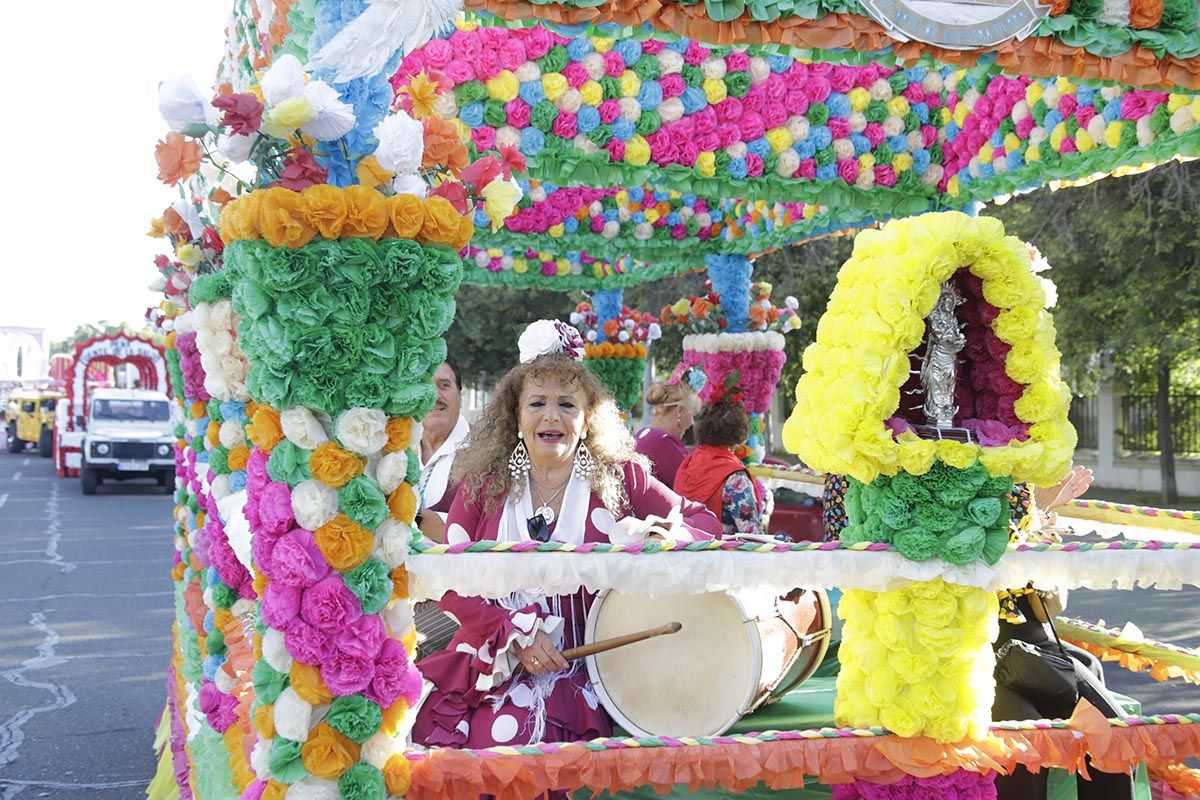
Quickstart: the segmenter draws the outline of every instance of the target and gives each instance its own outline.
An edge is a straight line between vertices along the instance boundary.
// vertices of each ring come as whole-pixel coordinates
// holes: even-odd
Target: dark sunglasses
[[[539,542],[548,542],[551,536],[550,529],[550,524],[541,513],[527,520],[527,526],[528,532],[531,538]]]

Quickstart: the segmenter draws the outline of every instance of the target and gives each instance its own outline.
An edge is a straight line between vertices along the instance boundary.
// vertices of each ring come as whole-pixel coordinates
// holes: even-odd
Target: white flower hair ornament
[[[518,343],[520,362],[524,364],[531,362],[539,356],[560,353],[567,355],[577,361],[582,359],[584,352],[584,341],[576,328],[557,320],[539,320],[530,324],[520,336]]]

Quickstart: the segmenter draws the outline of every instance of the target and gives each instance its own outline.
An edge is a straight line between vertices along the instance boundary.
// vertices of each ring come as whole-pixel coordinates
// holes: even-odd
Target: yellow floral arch
[[[935,457],[954,467],[965,468],[978,459],[990,474],[1041,485],[1053,484],[1068,470],[1077,438],[1068,418],[1070,393],[1059,375],[1060,358],[1041,283],[1031,271],[1027,246],[1016,237],[1006,235],[1000,221],[950,211],[891,221],[881,229],[858,233],[851,258],[843,265],[826,312],[818,324],[816,341],[803,353],[804,373],[797,384],[797,404],[783,431],[784,445],[815,469],[849,475],[865,483],[902,471],[920,475],[928,471]],[[1029,425],[1029,439],[1000,446],[923,439],[908,431],[895,437],[884,424],[899,409],[900,391],[910,372],[909,354],[923,342],[926,319],[937,301],[942,283],[963,267],[982,280],[984,299],[1001,311],[990,327],[998,338],[1012,347],[1004,363],[1007,376],[1025,387],[1014,408],[1017,417]]]

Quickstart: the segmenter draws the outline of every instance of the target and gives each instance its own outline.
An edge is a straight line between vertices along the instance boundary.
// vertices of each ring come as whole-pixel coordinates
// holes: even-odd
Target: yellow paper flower
[[[399,91],[405,93],[409,96],[411,104],[411,116],[417,119],[427,118],[434,115],[434,108],[438,95],[438,84],[430,80],[422,70],[405,85],[401,86]]]
[[[315,119],[319,114],[304,95],[300,95],[285,100],[269,109],[263,118],[263,129],[267,134],[276,138],[287,139],[293,136],[300,126]]]
[[[497,179],[490,182],[482,189],[483,209],[490,222],[493,231],[499,230],[506,218],[511,215],[521,195],[520,190],[509,181]]]
[[[823,318],[818,322],[816,342],[805,351],[795,410],[784,427],[784,445],[816,469],[850,475],[863,482],[902,471],[923,475],[936,457],[963,469],[978,458],[991,474],[1047,485],[1059,479],[1069,467],[1074,434],[1067,417],[1069,395],[1058,373],[1059,358],[1041,284],[1030,271],[1028,250],[1017,238],[1006,236],[999,221],[946,211],[889,222],[882,230],[866,230],[857,235],[852,255],[842,269]],[[922,342],[926,318],[936,302],[942,284],[961,269],[981,278],[984,298],[1000,309],[992,331],[1012,348],[1005,362],[1006,376],[1028,388],[1016,404],[1016,415],[1031,426],[1028,441],[993,448],[952,441],[932,442],[908,433],[893,437],[884,424],[898,409],[900,388],[908,378],[909,356]]]

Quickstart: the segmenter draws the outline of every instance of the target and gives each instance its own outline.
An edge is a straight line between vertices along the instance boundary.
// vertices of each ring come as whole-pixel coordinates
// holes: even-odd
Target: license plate
[[[147,471],[149,467],[149,461],[125,461],[118,463],[118,471]]]

